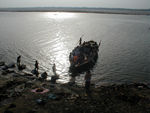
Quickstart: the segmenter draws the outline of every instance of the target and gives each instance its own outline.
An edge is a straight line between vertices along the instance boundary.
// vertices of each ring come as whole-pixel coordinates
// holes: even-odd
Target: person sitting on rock
[[[44,80],[46,80],[48,75],[47,74],[46,72],[45,72],[41,74],[41,78]]]

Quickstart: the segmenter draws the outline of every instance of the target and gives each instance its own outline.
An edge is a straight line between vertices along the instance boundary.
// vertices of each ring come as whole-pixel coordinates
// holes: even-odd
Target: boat
[[[86,71],[90,69],[92,69],[95,64],[97,60],[98,56],[99,47],[101,43],[101,40],[99,44],[96,44],[98,43],[92,40],[90,41],[84,42],[73,49],[69,56],[70,66],[70,72],[74,72],[78,73],[78,72],[80,73]]]

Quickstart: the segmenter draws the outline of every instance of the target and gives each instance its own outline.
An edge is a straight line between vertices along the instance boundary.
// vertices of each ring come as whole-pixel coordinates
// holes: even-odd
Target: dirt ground
[[[0,113],[150,113],[150,89],[147,84],[139,83],[127,84],[117,85],[101,86],[97,88],[94,87],[94,85],[91,85],[90,90],[86,94],[85,89],[83,86],[64,84],[53,84],[48,81],[42,81],[38,80],[34,77],[33,77],[29,74],[18,74],[14,74],[0,75]],[[37,89],[35,92],[33,90]],[[42,94],[43,91],[47,91],[43,93]]]

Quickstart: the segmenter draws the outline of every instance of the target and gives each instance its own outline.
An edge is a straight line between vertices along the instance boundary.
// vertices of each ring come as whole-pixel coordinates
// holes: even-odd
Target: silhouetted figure
[[[59,79],[59,75],[54,75],[53,77],[52,75],[50,82],[54,84],[55,84],[57,79]]]
[[[80,46],[82,43],[82,38],[80,38],[79,43]]]
[[[90,92],[90,88],[91,80],[91,75],[90,71],[87,71],[85,75],[85,89],[87,94],[91,93]]]
[[[83,43],[83,46],[85,46],[85,40]]]
[[[20,68],[21,56],[19,55],[17,58],[17,66],[19,70]]]
[[[41,74],[41,78],[44,80],[46,80],[48,75],[46,74],[48,73],[44,72]]]
[[[36,59],[35,64],[35,73],[38,78],[38,72],[39,66],[38,65],[38,61]]]
[[[74,85],[75,84],[75,80],[77,75],[76,73],[71,73],[70,77],[71,77],[69,82],[67,83],[70,85]]]
[[[51,80],[51,83],[55,84],[57,79],[59,79],[59,76],[56,72],[56,66],[54,62],[52,69],[54,74],[53,77],[52,75],[50,82]]]
[[[57,76],[56,70],[56,66],[54,62],[52,69],[55,76],[56,74]]]
[[[38,64],[38,61],[36,59],[35,64],[35,69],[37,72],[39,68]]]

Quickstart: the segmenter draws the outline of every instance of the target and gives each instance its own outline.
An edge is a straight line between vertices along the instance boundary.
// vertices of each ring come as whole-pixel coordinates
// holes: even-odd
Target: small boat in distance
[[[94,66],[97,60],[98,56],[99,47],[101,43],[101,40],[99,44],[96,44],[98,43],[92,40],[90,41],[85,42],[85,41],[81,44],[73,49],[69,56],[70,66],[70,72],[80,73],[90,69]]]

